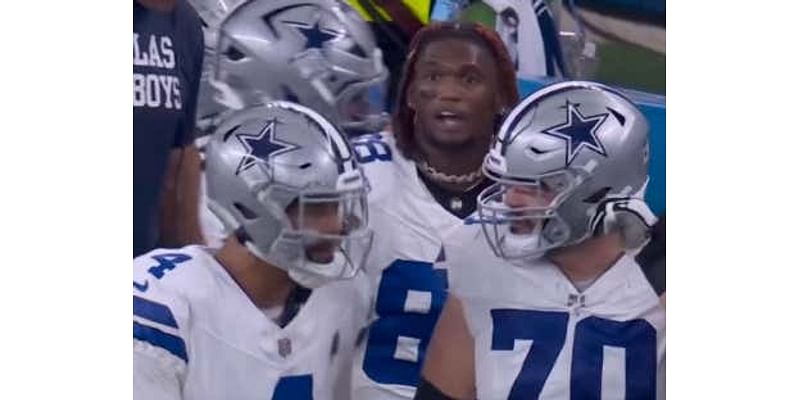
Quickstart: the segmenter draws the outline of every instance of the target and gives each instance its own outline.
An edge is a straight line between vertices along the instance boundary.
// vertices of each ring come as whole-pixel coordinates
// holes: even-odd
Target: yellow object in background
[[[409,8],[419,21],[426,25],[429,21],[429,15],[431,7],[431,0],[403,0],[403,3]],[[347,3],[351,5],[366,21],[371,22],[372,20],[371,16],[365,11],[358,0],[347,0]],[[370,2],[386,20],[391,21],[392,19],[380,6],[376,5],[374,1],[370,0],[359,0],[366,2]]]

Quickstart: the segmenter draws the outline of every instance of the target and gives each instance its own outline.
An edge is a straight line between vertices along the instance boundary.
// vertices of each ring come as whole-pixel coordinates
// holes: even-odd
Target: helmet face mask
[[[277,197],[289,195],[295,199],[283,212],[281,218],[285,221],[282,229],[266,255],[259,249],[256,254],[261,255],[266,260],[281,267],[288,266],[290,275],[297,283],[307,287],[318,287],[328,281],[353,278],[362,268],[372,241],[372,232],[368,229],[367,192],[365,187],[333,193],[325,193],[298,191],[283,187],[276,187],[269,190],[287,191]],[[272,195],[266,193],[260,197],[267,199]]]
[[[487,241],[498,256],[511,260],[526,260],[540,258],[553,250],[580,243],[601,231],[592,228],[599,225],[598,218],[606,215],[598,209],[609,199],[630,199],[640,197],[647,182],[649,129],[646,119],[633,103],[617,91],[597,83],[572,81],[555,84],[535,92],[515,107],[504,122],[483,165],[484,174],[497,183],[479,194],[478,207]]]
[[[266,106],[247,109],[230,114],[217,129],[207,148],[206,169],[210,209],[220,217],[229,233],[238,230],[244,233],[246,247],[257,257],[287,271],[296,282],[306,287],[316,287],[333,280],[353,277],[362,265],[371,245],[366,200],[368,185],[349,145],[340,130],[311,109],[287,102],[270,102]]]
[[[559,215],[558,209],[577,187],[580,181],[567,170],[541,176],[539,180],[530,181],[500,179],[480,193],[478,200],[478,211],[481,218],[483,230],[489,244],[497,255],[510,260],[538,258],[549,250],[564,245],[570,236],[570,228]]]

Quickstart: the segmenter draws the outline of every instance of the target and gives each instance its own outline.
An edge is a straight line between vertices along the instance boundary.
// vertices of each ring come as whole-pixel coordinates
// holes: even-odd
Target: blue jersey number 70
[[[603,364],[603,346],[613,346],[625,349],[625,399],[656,399],[656,330],[647,322],[640,319],[628,321],[616,321],[595,317],[588,317],[577,323],[575,329],[571,369],[570,386],[571,399],[600,399]],[[493,323],[492,350],[513,350],[515,340],[532,340],[532,345],[524,361],[520,372],[513,384],[509,396],[509,400],[538,398],[564,344],[568,325],[569,313],[511,309],[493,309],[491,313]]]

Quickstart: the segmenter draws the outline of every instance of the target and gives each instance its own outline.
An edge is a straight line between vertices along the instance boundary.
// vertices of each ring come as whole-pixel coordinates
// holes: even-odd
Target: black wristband
[[[447,395],[442,392],[431,383],[423,377],[421,377],[419,384],[417,388],[416,393],[414,400],[458,400],[454,398]]]

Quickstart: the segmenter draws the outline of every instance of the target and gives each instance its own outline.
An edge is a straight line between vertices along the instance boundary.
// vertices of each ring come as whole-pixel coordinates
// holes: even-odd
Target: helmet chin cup
[[[289,270],[289,275],[293,281],[302,286],[310,289],[314,289],[334,280],[352,278],[355,274],[356,269],[351,269],[354,273],[348,277],[345,271],[349,262],[341,251],[335,251],[333,260],[329,263],[322,264],[314,262],[305,258],[302,266],[298,266]]]
[[[505,258],[516,260],[529,260],[542,258],[546,253],[548,249],[544,238],[539,228],[539,232],[535,232],[527,234],[515,234],[510,232],[503,237],[500,246]]]

